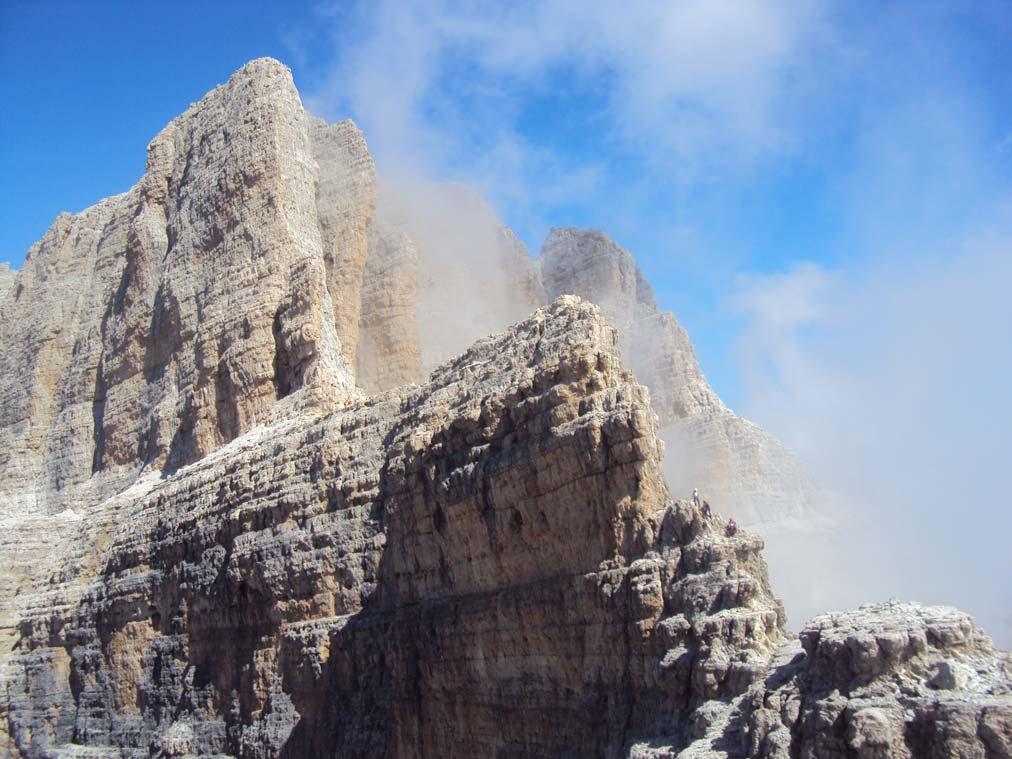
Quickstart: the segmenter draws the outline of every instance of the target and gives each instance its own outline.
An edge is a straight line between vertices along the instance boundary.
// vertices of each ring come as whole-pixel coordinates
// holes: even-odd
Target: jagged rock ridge
[[[607,319],[618,329],[623,356],[639,380],[650,388],[652,404],[659,417],[669,450],[666,465],[668,478],[687,489],[696,485],[723,510],[736,514],[742,523],[774,522],[797,516],[811,507],[809,489],[798,461],[785,447],[756,424],[735,415],[723,403],[703,376],[687,333],[670,312],[660,312],[651,288],[630,254],[600,232],[574,229],[553,229],[545,242],[538,260],[547,300],[563,293],[575,293],[600,305]]]
[[[32,252],[0,309],[3,530],[0,534],[0,753],[27,756],[501,756],[846,755],[873,756],[937,746],[963,755],[1008,756],[1010,664],[964,616],[942,610],[875,609],[813,622],[797,651],[783,635],[783,610],[769,587],[759,539],[744,530],[729,536],[717,520],[670,496],[661,474],[657,419],[645,390],[622,365],[621,338],[594,305],[566,295],[439,366],[420,385],[404,385],[434,354],[417,328],[420,252],[397,225],[386,222],[362,135],[348,121],[329,127],[305,115],[287,69],[266,58],[249,64],[168,126],[151,144],[148,172],[135,189],[57,222]],[[547,300],[544,280],[520,266],[512,280],[532,301]],[[503,261],[519,260],[516,239],[501,232]],[[653,319],[634,273],[637,318]]]

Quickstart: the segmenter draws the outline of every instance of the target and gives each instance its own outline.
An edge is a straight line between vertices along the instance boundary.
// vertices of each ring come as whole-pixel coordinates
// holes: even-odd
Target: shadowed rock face
[[[33,756],[73,744],[122,746],[146,753],[183,740],[188,752],[238,755],[483,756],[619,755],[637,736],[683,743],[691,715],[705,699],[738,694],[758,677],[781,632],[782,613],[767,584],[758,540],[743,533],[731,538],[687,504],[670,501],[659,473],[655,424],[643,389],[620,367],[614,333],[586,302],[565,298],[507,332],[489,339],[435,372],[428,383],[330,413],[306,414],[252,432],[168,477],[144,476],[129,490],[86,511],[67,550],[54,558],[50,577],[19,603],[18,641],[5,670],[8,747]]]
[[[1009,661],[958,611],[891,606],[817,619],[802,633],[803,649],[784,639],[782,608],[769,587],[759,539],[670,497],[662,476],[657,421],[646,390],[623,365],[622,319],[651,319],[649,288],[621,256],[598,255],[577,267],[565,262],[607,238],[561,240],[548,281],[518,262],[511,280],[533,300],[586,270],[628,299],[602,308],[568,294],[439,366],[419,385],[406,385],[425,361],[417,330],[417,251],[403,233],[376,217],[372,165],[360,133],[348,121],[328,127],[305,115],[285,67],[267,59],[252,62],[169,125],[151,144],[148,171],[135,189],[54,223],[0,300],[0,754],[33,757],[85,756],[392,757],[745,756],[1009,755]],[[520,244],[503,233],[505,260],[522,262]],[[678,351],[677,370],[688,377],[699,369]]]

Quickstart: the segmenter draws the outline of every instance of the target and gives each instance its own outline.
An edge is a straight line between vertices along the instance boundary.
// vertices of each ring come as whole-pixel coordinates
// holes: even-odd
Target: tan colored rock
[[[253,61],[171,123],[149,144],[146,174],[131,191],[103,201],[77,215],[62,214],[28,254],[13,293],[0,300],[0,636],[1,661],[20,632],[14,599],[38,581],[50,559],[62,556],[83,512],[127,489],[143,470],[168,471],[206,455],[252,428],[311,404],[343,405],[359,396],[337,336],[318,216],[318,167],[311,150],[312,121],[304,112],[288,70],[275,60]]]
[[[378,214],[370,226],[368,238],[368,257],[362,287],[362,310],[360,320],[356,378],[359,386],[368,392],[382,391],[421,380],[421,355],[417,315],[418,254],[412,242],[402,230],[388,227]]]
[[[426,183],[418,186],[386,183],[380,189],[379,214],[386,229],[399,231],[407,235],[417,252],[416,317],[421,355],[421,379],[443,362],[467,349],[474,341],[529,315],[536,308],[546,304],[535,265],[522,244],[498,219],[489,204],[473,189],[453,183]]]
[[[559,228],[551,231],[542,248],[539,263],[547,297],[552,298],[564,293],[576,294],[598,304],[620,334],[623,352],[637,376],[651,389],[652,401],[662,425],[672,424],[691,416],[707,416],[729,413],[703,376],[687,333],[670,313],[658,311],[652,286],[645,279],[631,254],[618,246],[600,231]]]
[[[669,500],[660,475],[658,441],[645,390],[620,367],[615,334],[586,302],[567,297],[435,370],[428,384],[388,393],[339,411],[312,411],[253,430],[176,473],[144,475],[127,491],[85,510],[66,546],[18,599],[18,637],[3,670],[5,750],[27,756],[71,754],[77,744],[148,753],[186,751],[201,755],[484,756],[620,755],[637,739],[681,741],[687,722],[705,699],[740,695],[756,680],[781,634],[782,611],[769,592],[757,539],[742,532],[732,538],[688,504]]]
[[[334,305],[334,321],[348,366],[355,367],[359,337],[358,331],[362,312],[363,279],[368,253],[368,229],[375,210],[376,196],[375,167],[362,133],[352,121],[346,120],[330,125],[315,119],[310,129],[312,152],[319,168],[316,201],[329,287]]]
[[[57,494],[98,474],[134,474],[145,465],[161,468],[194,461],[270,417],[278,399],[315,384],[339,401],[356,395],[335,329],[316,209],[317,165],[312,156],[308,122],[287,69],[272,60],[253,61],[167,126],[149,145],[147,173],[136,187],[74,216],[62,214],[40,242],[30,250],[19,278],[21,296],[5,302],[0,330],[0,397],[3,401],[0,440],[0,478],[4,508],[58,510],[64,503]]]
[[[169,125],[150,145],[148,170],[137,187],[74,216],[62,214],[31,253],[0,308],[0,754],[25,757],[142,756],[543,757],[1009,755],[1009,662],[964,615],[953,610],[889,604],[815,619],[794,645],[783,641],[784,612],[769,586],[759,538],[670,495],[661,473],[662,445],[649,393],[621,363],[624,355],[656,383],[663,414],[685,414],[720,451],[746,451],[719,476],[748,472],[748,446],[735,438],[745,428],[711,393],[674,318],[659,315],[635,266],[604,239],[575,233],[566,248],[548,283],[509,230],[494,226],[468,193],[445,195],[451,211],[482,218],[460,241],[482,247],[484,268],[454,272],[455,249],[441,249],[430,224],[450,217],[375,205],[371,161],[353,124],[325,127],[304,114],[286,68],[268,59],[252,62]],[[605,309],[568,294],[462,351],[461,339],[543,299],[570,280],[595,292]],[[651,338],[629,344],[642,324]]]

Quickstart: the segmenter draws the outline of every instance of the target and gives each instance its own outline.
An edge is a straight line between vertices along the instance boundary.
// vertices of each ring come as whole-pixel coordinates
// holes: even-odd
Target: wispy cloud
[[[977,614],[1006,645],[1012,641],[1011,599],[1001,580],[1012,573],[1002,542],[1012,526],[1002,474],[1009,469],[1011,306],[1004,291],[1012,273],[1012,169],[1008,164],[1010,111],[994,64],[1007,61],[1007,42],[997,30],[1011,28],[1012,10],[996,2],[845,3],[828,0],[585,3],[572,0],[514,3],[382,0],[325,7],[322,16],[334,56],[308,103],[328,118],[353,116],[365,130],[382,172],[405,186],[450,179],[476,187],[530,241],[552,221],[591,224],[619,234],[654,274],[661,300],[688,322],[705,358],[727,352],[734,333],[743,410],[795,446],[826,486],[843,496],[838,530],[815,544],[771,542],[774,573],[795,616],[886,594],[956,603]],[[433,202],[426,218],[451,223],[460,206]],[[792,586],[800,563],[809,582]],[[714,300],[729,304],[723,314],[711,310]],[[468,254],[458,240],[446,249]]]
[[[805,0],[776,4],[745,0],[716,3],[699,0],[665,4],[635,0],[620,4],[551,0],[542,3],[404,2],[382,1],[334,8],[329,13],[336,57],[326,78],[309,99],[310,106],[333,118],[351,113],[365,130],[386,173],[468,180],[511,208],[523,208],[523,202],[554,205],[598,197],[602,182],[628,181],[627,170],[650,173],[672,187],[730,169],[787,143],[784,114],[813,52],[808,45],[820,20],[817,3]],[[579,150],[566,143],[567,136],[580,143]]]
[[[1012,398],[1008,394],[1008,377],[1012,376],[1012,308],[1008,303],[1007,283],[1012,280],[1012,238],[1006,216],[997,233],[966,240],[941,256],[930,254],[897,268],[891,261],[843,274],[804,264],[783,275],[745,279],[733,302],[748,315],[748,326],[739,343],[748,372],[749,410],[803,455],[819,481],[837,494],[836,525],[831,533],[772,536],[775,571],[802,560],[815,540],[820,557],[807,568],[805,585],[794,588],[810,614],[826,604],[841,605],[895,595],[971,608],[1002,643],[1012,642],[1012,591],[1002,579],[1012,575],[1012,558],[1005,547],[1012,527],[1008,482]]]

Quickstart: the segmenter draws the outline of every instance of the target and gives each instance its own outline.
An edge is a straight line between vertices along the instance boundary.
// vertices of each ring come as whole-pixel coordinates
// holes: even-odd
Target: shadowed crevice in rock
[[[279,311],[275,316],[272,327],[272,332],[275,348],[273,365],[274,369],[274,383],[277,400],[288,396],[292,390],[291,374],[292,370],[288,353],[281,336],[281,315]]]

